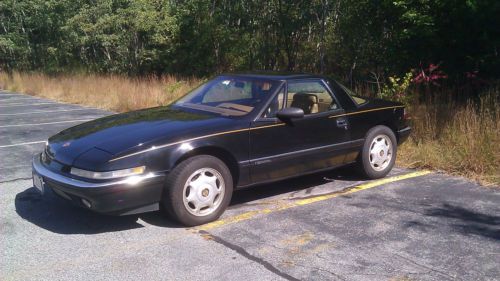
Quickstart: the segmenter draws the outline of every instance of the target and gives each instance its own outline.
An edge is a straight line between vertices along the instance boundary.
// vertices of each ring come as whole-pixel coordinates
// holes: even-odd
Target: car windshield
[[[243,116],[248,114],[265,102],[269,96],[273,93],[280,84],[280,82],[271,80],[251,78],[246,77],[220,76],[202,85],[187,95],[176,102],[174,105],[192,109],[220,114],[226,116]]]

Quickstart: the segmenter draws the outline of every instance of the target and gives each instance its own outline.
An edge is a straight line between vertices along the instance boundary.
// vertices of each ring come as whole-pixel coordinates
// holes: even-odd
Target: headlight
[[[145,170],[145,166],[142,166],[138,167],[113,171],[101,172],[89,171],[76,168],[72,167],[70,173],[74,175],[86,178],[95,179],[109,179],[125,177],[143,174]]]

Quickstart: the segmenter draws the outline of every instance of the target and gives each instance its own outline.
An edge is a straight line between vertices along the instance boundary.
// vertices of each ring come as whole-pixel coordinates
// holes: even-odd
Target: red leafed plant
[[[439,86],[438,80],[445,79],[449,77],[443,72],[444,71],[439,70],[440,64],[432,64],[432,63],[426,68],[422,67],[422,64],[420,67],[413,80],[414,84],[427,84],[427,85],[431,84],[437,86]]]

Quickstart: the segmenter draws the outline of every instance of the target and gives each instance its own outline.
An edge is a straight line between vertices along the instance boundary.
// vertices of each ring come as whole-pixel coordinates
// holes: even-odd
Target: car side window
[[[263,112],[262,117],[263,118],[271,118],[276,117],[276,113],[283,108],[283,102],[285,94],[284,87],[282,87],[280,91],[278,93],[273,99],[267,109]]]
[[[288,107],[295,107],[303,109],[305,115],[325,112],[331,110],[338,109],[339,107],[336,102],[321,81],[293,81],[288,83],[288,91],[286,105]]]

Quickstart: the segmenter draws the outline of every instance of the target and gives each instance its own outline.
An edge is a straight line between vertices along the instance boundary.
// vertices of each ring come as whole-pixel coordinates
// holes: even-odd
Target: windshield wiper
[[[226,116],[241,116],[245,114],[245,112],[239,111],[240,110],[219,108],[216,107],[199,104],[187,103],[182,103],[181,106],[185,106],[185,107],[209,112],[216,113]]]
[[[224,108],[233,109],[241,111],[247,113],[251,112],[253,109],[253,107],[238,104],[226,103],[222,103],[218,105],[215,107]]]

